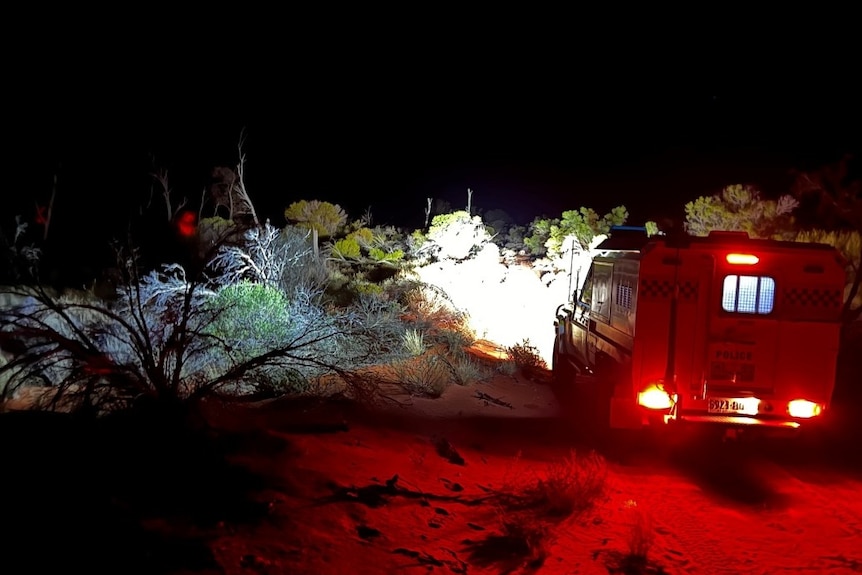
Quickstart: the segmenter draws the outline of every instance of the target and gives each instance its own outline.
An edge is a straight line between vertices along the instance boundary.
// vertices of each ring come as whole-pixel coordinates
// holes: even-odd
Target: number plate
[[[715,414],[738,414],[755,415],[758,413],[759,399],[752,397],[744,398],[708,398],[708,412]]]

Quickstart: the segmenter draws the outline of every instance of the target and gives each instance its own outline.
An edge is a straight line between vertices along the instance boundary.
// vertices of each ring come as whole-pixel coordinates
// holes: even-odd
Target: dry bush
[[[532,345],[529,339],[525,339],[520,342],[506,348],[507,355],[515,364],[518,368],[523,370],[540,369],[547,369],[546,362],[543,360],[536,347]]]
[[[513,514],[498,509],[502,534],[498,537],[489,539],[495,542],[495,547],[513,557],[520,557],[523,565],[534,569],[540,567],[548,556],[551,539],[548,525],[528,513]]]
[[[528,475],[512,478],[501,496],[502,503],[509,509],[531,509],[533,513],[543,517],[562,519],[585,511],[594,505],[597,500],[605,494],[608,471],[606,460],[599,454],[592,451],[582,455],[573,450],[566,457],[551,462],[542,470]]]
[[[441,288],[428,284],[418,284],[403,295],[405,311],[420,326],[434,327],[439,330],[458,331],[467,334],[469,330],[466,314],[456,307],[449,296]]]
[[[646,512],[634,504],[632,508],[634,515],[634,519],[630,528],[629,535],[627,540],[628,556],[624,558],[624,562],[628,565],[646,565],[649,552],[654,542],[654,534],[652,520],[651,516]]]
[[[455,357],[449,364],[454,375],[455,382],[459,385],[466,385],[477,382],[485,381],[490,377],[490,373],[484,364],[468,356]]]
[[[620,573],[626,575],[641,575],[649,573],[655,575],[666,575],[666,571],[660,566],[649,560],[648,555],[654,543],[654,535],[652,519],[648,513],[637,506],[636,501],[630,500],[625,503],[625,507],[632,517],[626,541],[627,551],[609,551],[606,563],[607,570],[611,573]]]
[[[549,550],[552,539],[548,525],[528,511],[514,512],[500,505],[496,510],[499,521],[499,532],[493,533],[478,541],[468,541],[470,564],[482,567],[495,566],[500,573],[531,572],[542,566],[549,555]]]
[[[519,372],[520,368],[515,362],[510,359],[509,360],[500,362],[496,365],[496,370],[500,373],[507,376],[513,377]]]
[[[496,493],[495,501],[501,532],[471,545],[471,557],[475,563],[519,563],[511,569],[523,568],[533,570],[541,566],[549,554],[549,550],[554,537],[552,529],[553,525],[588,509],[606,492],[607,464],[603,457],[592,451],[582,456],[572,450],[567,457],[549,463],[543,471],[530,473],[531,466],[519,465],[520,453],[509,470],[515,472],[504,479],[502,488]]]
[[[412,360],[399,361],[388,366],[389,374],[387,378],[407,391],[410,395],[435,398],[441,396],[452,381],[453,377],[450,364],[443,358],[437,354],[429,353]]]
[[[435,331],[433,335],[434,341],[443,345],[450,356],[456,358],[462,358],[466,356],[468,350],[476,341],[473,333],[468,329],[440,329]]]

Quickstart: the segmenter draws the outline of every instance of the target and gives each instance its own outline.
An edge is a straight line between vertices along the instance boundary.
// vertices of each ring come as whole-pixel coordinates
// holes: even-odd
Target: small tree
[[[346,213],[339,205],[328,202],[315,200],[308,201],[302,200],[291,204],[285,211],[285,218],[299,227],[316,230],[320,238],[326,238],[335,235],[346,223],[348,218]]]
[[[705,236],[712,230],[743,231],[756,238],[792,239],[795,235],[793,212],[799,204],[791,195],[784,195],[775,200],[768,200],[763,197],[760,191],[750,186],[738,185],[726,186],[719,194],[711,196],[703,196],[685,204],[686,219],[685,224],[686,232],[692,235]]]
[[[628,217],[627,209],[623,206],[618,206],[605,215],[600,217],[592,208],[582,207],[578,210],[569,210],[562,212],[562,218],[536,218],[530,225],[531,235],[523,240],[533,254],[553,258],[559,257],[564,250],[564,244],[574,241],[579,251],[588,250],[595,237],[602,234],[607,234],[613,226],[624,224]]]

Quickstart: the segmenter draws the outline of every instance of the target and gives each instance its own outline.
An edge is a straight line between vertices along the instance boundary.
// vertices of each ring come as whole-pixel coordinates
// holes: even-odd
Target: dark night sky
[[[16,166],[12,169],[22,196],[47,197],[55,171],[58,176],[58,219],[75,200],[107,202],[115,209],[146,196],[152,161],[168,170],[176,193],[197,200],[212,165],[235,165],[241,131],[245,130],[246,184],[259,210],[277,219],[289,203],[302,198],[338,202],[356,217],[370,205],[379,221],[408,226],[422,220],[425,197],[444,198],[457,207],[466,202],[466,188],[474,189],[473,204],[488,209],[502,207],[521,220],[585,205],[603,209],[624,203],[638,220],[654,217],[729,183],[753,182],[772,194],[783,192],[789,168],[829,160],[857,146],[849,129],[859,127],[855,112],[836,99],[773,98],[704,93],[681,95],[502,93],[495,97],[494,90],[437,92],[409,98],[380,98],[391,85],[372,84],[374,93],[339,93],[337,86],[285,100],[273,95],[243,98],[224,107],[195,103],[186,96],[151,107],[140,101],[116,110],[111,102],[34,113],[16,140]]]
[[[476,50],[401,52],[398,45],[377,44],[374,48],[345,44],[327,56],[294,41],[281,57],[261,61],[233,52],[233,42],[217,51],[143,51],[117,65],[102,44],[59,53],[38,68],[21,61],[3,125],[9,152],[2,157],[7,183],[1,226],[7,231],[14,213],[32,214],[35,202],[47,202],[55,173],[58,185],[54,226],[70,232],[68,243],[97,241],[117,231],[147,196],[153,160],[168,171],[175,194],[196,203],[213,165],[235,165],[240,131],[245,130],[246,184],[259,213],[281,224],[284,207],[299,199],[319,199],[341,204],[353,218],[370,206],[376,222],[414,228],[422,224],[426,197],[441,198],[457,208],[465,206],[468,187],[474,190],[473,205],[484,209],[503,208],[524,224],[539,215],[558,216],[562,210],[588,206],[602,212],[622,203],[630,209],[630,223],[682,214],[683,203],[732,183],[753,183],[772,196],[787,191],[790,168],[816,165],[862,148],[862,126],[856,93],[835,82],[833,89],[801,89],[796,81],[764,88],[667,85],[630,62],[630,69],[581,68],[555,45],[553,54],[481,45]]]

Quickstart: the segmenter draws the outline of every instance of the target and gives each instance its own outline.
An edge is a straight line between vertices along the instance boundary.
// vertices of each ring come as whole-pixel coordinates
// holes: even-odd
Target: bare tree
[[[234,191],[241,206],[251,215],[254,225],[259,227],[260,223],[253,205],[246,189],[244,177],[245,155],[242,148],[245,141],[245,135],[243,131],[238,146],[239,158],[237,166],[237,173],[238,177],[234,187]]]
[[[172,222],[177,214],[187,203],[187,198],[183,198],[181,202],[175,207],[173,204],[171,196],[172,190],[170,187],[168,177],[168,171],[163,168],[159,168],[151,175],[159,185],[161,189],[162,195],[166,205],[167,218],[168,222]]]
[[[238,145],[238,162],[235,169],[222,166],[214,168],[212,172],[213,181],[210,187],[210,198],[214,206],[214,212],[218,213],[219,207],[224,207],[227,211],[227,220],[243,219],[243,224],[257,227],[261,225],[245,184],[245,164],[246,158],[243,149],[246,135],[242,131]]]

